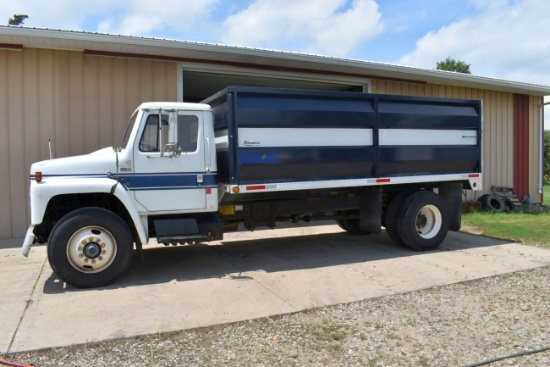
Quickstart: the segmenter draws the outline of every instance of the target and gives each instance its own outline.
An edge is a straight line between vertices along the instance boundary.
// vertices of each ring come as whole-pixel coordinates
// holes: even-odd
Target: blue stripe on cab
[[[217,174],[203,174],[203,182],[199,184],[197,181],[197,175],[202,173],[155,173],[153,174],[147,174],[125,175],[121,176],[126,182],[126,186],[131,190],[171,190],[194,189],[208,187],[216,187],[217,183]]]

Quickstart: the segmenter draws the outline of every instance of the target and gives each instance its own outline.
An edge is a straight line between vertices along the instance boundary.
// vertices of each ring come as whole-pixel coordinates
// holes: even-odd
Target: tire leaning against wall
[[[489,209],[496,212],[504,212],[506,208],[503,199],[499,196],[491,194],[486,194],[481,196],[478,200],[481,204],[483,209]]]
[[[504,211],[507,213],[511,213],[515,212],[515,205],[510,198],[506,197],[504,197],[502,198],[504,206]]]

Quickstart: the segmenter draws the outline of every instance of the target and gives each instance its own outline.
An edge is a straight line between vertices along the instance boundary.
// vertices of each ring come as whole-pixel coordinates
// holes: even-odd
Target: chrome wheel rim
[[[115,259],[117,250],[115,238],[110,232],[103,228],[98,226],[89,226],[78,230],[72,235],[67,244],[67,257],[71,266],[77,270],[84,273],[97,273],[109,267]]]

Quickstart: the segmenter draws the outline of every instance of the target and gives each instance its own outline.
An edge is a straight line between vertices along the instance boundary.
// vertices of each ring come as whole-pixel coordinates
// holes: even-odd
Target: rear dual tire
[[[426,191],[419,191],[411,194],[401,193],[392,199],[386,211],[385,221],[387,234],[393,242],[400,245],[404,245],[412,249],[419,251],[427,251],[435,249],[439,246],[444,239],[449,229],[449,217],[444,199],[440,196],[432,192]]]
[[[359,219],[338,219],[336,222],[340,227],[341,228],[351,234],[358,235],[367,235],[371,233],[369,232],[361,229],[360,226]]]

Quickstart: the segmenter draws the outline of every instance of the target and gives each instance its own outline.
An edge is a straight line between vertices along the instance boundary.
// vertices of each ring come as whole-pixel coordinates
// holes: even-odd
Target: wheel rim
[[[111,265],[115,258],[117,250],[116,246],[116,242],[112,234],[104,228],[96,226],[90,226],[78,230],[72,235],[67,244],[67,257],[71,265],[77,270],[84,273],[96,273],[101,271]]]
[[[442,222],[442,217],[441,213],[437,207],[433,205],[427,205],[422,207],[418,213],[416,221],[416,225],[417,231],[420,236],[425,239],[429,239],[435,237],[439,232],[441,228]]]

